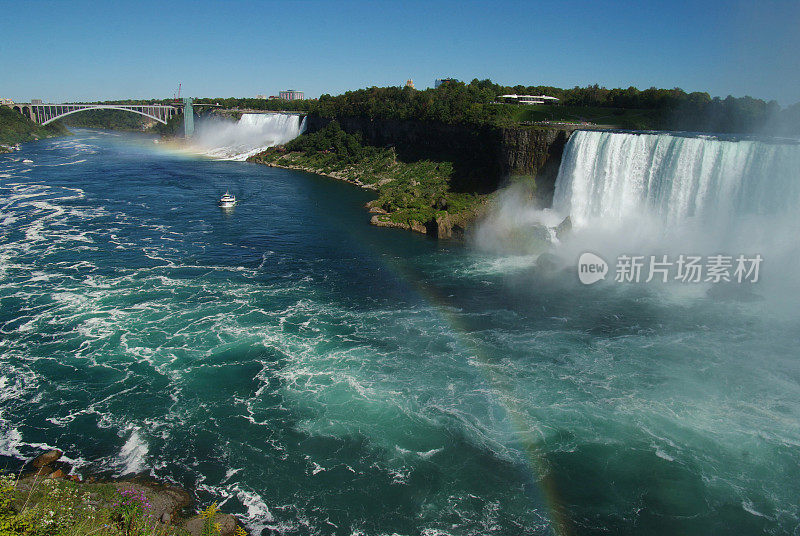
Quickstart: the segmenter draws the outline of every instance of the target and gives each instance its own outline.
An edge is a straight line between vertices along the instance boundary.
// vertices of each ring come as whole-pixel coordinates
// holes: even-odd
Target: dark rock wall
[[[535,178],[538,198],[547,206],[551,204],[556,181],[564,149],[567,142],[573,130],[558,129],[510,128],[501,130],[501,166],[506,176],[515,175],[531,176]]]
[[[393,146],[400,159],[407,161],[424,159],[453,162],[455,171],[453,189],[457,191],[488,193],[500,187],[511,175],[524,175],[536,178],[537,193],[545,204],[550,203],[564,147],[572,131],[565,129],[544,129],[531,127],[503,128],[488,126],[469,126],[407,120],[373,120],[361,117],[342,117],[336,119],[347,133],[361,132],[365,143],[381,147]],[[313,132],[324,128],[331,120],[310,115],[307,119],[307,132]]]

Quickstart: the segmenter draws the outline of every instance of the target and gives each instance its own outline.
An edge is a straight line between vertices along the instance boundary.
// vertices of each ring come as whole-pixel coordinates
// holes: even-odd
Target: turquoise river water
[[[800,531],[800,325],[795,309],[764,300],[733,301],[642,285],[580,285],[573,271],[543,273],[528,256],[467,244],[437,242],[413,233],[370,227],[363,205],[371,194],[325,177],[243,163],[192,158],[164,151],[147,137],[81,130],[73,137],[27,144],[20,152],[0,156],[0,467],[11,470],[47,445],[65,450],[80,472],[149,473],[194,489],[201,506],[219,500],[223,510],[237,514],[255,534],[419,535],[796,534]],[[228,189],[242,202],[224,214],[215,202]]]

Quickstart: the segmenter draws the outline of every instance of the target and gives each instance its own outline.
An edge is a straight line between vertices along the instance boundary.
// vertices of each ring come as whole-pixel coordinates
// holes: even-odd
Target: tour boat
[[[236,204],[236,200],[235,196],[230,194],[226,190],[226,193],[221,197],[219,202],[219,206],[223,208],[228,208],[232,207]]]

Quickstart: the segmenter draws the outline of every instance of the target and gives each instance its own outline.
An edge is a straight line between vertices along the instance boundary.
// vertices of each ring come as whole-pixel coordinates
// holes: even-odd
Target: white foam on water
[[[496,256],[488,257],[482,256],[476,259],[470,264],[460,268],[456,271],[460,274],[471,276],[490,275],[503,275],[526,270],[533,268],[536,264],[539,254],[512,254],[514,255]]]
[[[674,458],[659,448],[656,448],[655,453],[658,457],[670,462],[674,462]]]
[[[0,455],[23,460],[30,455],[50,450],[58,449],[58,447],[47,443],[33,442],[26,442],[20,431],[9,422],[4,416],[4,410],[0,406]],[[35,374],[28,370],[19,370],[10,368],[5,371],[7,375],[0,376],[0,404],[12,401],[22,400],[32,392],[37,392],[38,384]],[[87,465],[88,461],[81,457],[73,458],[66,453],[60,458],[71,465],[73,472],[81,467]]]
[[[86,162],[86,159],[81,159],[74,161],[55,164],[50,164],[40,166],[42,167],[51,167],[64,166],[73,165],[81,163]]]
[[[0,410],[0,455],[20,459],[24,458],[22,454],[18,449],[23,443],[22,436],[20,432],[7,421],[3,417],[3,412]]]
[[[211,491],[228,497],[235,496],[247,510],[244,516],[244,524],[250,530],[251,534],[261,534],[263,530],[270,528],[275,521],[274,517],[267,504],[259,494],[252,490],[243,488],[239,483],[228,487],[219,489],[209,486],[202,486]]]
[[[747,512],[757,517],[768,518],[770,517],[756,510],[753,503],[748,500],[744,500],[741,504],[743,509]]]
[[[443,451],[444,447],[432,449],[427,451],[414,451],[397,446],[396,445],[396,450],[403,455],[413,455],[418,457],[422,459],[429,459],[438,453]]]
[[[123,446],[116,460],[116,464],[120,469],[120,475],[141,473],[147,466],[146,458],[149,448],[147,443],[141,436],[138,428],[133,428],[131,434]]]

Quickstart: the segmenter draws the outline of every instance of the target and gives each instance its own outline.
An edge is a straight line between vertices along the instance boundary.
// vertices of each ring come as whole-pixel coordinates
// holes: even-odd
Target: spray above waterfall
[[[221,118],[208,118],[198,122],[195,134],[191,141],[190,148],[202,154],[216,158],[241,161],[270,147],[287,143],[301,134],[305,128],[305,120],[294,114],[267,113],[265,114],[243,114],[238,121]]]

